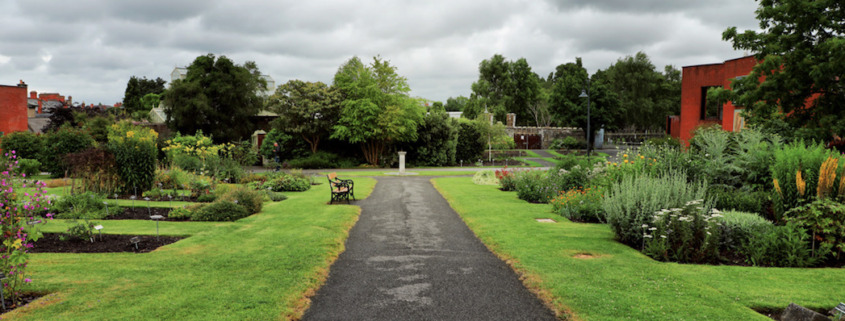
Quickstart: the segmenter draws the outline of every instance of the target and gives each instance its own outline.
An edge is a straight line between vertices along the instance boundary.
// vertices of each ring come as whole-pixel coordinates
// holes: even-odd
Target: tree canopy
[[[315,153],[322,138],[330,134],[339,117],[341,98],[340,91],[336,88],[320,82],[309,82],[298,80],[291,80],[285,84],[279,86],[267,102],[268,109],[280,116],[273,123],[274,128],[290,133],[297,134],[310,145],[311,152]]]
[[[131,114],[138,111],[149,111],[141,100],[148,94],[156,94],[161,95],[165,90],[164,84],[165,86],[166,81],[160,78],[153,79],[139,78],[135,76],[131,76],[127,84],[123,101],[123,106],[127,113]]]
[[[620,59],[607,69],[608,83],[613,91],[617,94],[622,108],[625,112],[624,118],[621,119],[620,127],[634,127],[638,129],[662,130],[665,125],[666,116],[678,114],[680,110],[680,72],[672,66],[666,66],[664,74],[658,72],[646,54],[638,51],[634,56],[629,56]]]
[[[339,120],[331,137],[354,143],[360,144],[367,162],[373,165],[378,165],[380,156],[385,152],[385,148],[396,142],[414,141],[417,136],[417,127],[425,110],[421,103],[408,95],[410,89],[405,78],[398,74],[395,67],[390,65],[388,61],[375,56],[371,64],[366,65],[356,56],[340,66],[334,77],[333,85],[339,89],[343,96]]]
[[[735,27],[728,28],[723,34],[723,39],[732,42],[734,48],[752,51],[759,62],[748,76],[734,80],[726,99],[732,99],[736,105],[745,107],[746,122],[751,126],[760,125],[764,128],[779,128],[782,136],[829,140],[835,135],[845,133],[845,89],[842,82],[845,77],[845,9],[840,0],[761,0],[756,12],[761,31],[746,31],[740,34]]]
[[[466,118],[474,118],[486,109],[493,114],[496,119],[504,121],[506,112],[516,114],[518,124],[530,124],[534,118],[530,111],[530,106],[536,104],[541,90],[539,77],[533,71],[525,58],[521,58],[515,61],[507,61],[504,56],[497,54],[490,58],[483,60],[479,65],[479,79],[472,86],[472,92],[469,102],[463,106]]]
[[[267,84],[261,79],[259,70],[254,62],[247,62],[243,65],[237,65],[225,56],[216,57],[212,54],[197,57],[191,65],[187,67],[186,79],[174,81],[163,97],[168,127],[185,134],[193,134],[198,130],[211,135],[215,142],[237,141],[249,136],[254,126],[249,117],[257,114],[264,105],[260,92]]]

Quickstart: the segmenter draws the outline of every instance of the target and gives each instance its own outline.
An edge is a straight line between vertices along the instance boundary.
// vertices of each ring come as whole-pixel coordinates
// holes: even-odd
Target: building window
[[[722,107],[717,101],[713,100],[708,100],[708,90],[716,88],[721,88],[718,86],[705,86],[701,88],[701,120],[722,120]]]

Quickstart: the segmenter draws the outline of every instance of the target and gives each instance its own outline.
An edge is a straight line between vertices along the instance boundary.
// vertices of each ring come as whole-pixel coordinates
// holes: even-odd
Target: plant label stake
[[[105,206],[107,217],[109,216],[108,209],[108,204],[105,200],[103,203]]]
[[[2,305],[3,311],[6,311],[5,298],[4,298],[2,289],[0,289],[0,301],[2,301]],[[2,284],[2,280],[6,279],[6,277],[5,273],[1,272],[0,273],[0,284]]]
[[[103,225],[98,225],[94,226],[94,229],[98,231],[99,235],[99,238],[101,242],[102,240],[102,233]]]
[[[151,215],[150,200],[150,198],[148,197],[143,198],[147,201],[148,209],[148,215]]]
[[[140,237],[136,236],[131,238],[130,237],[130,241],[135,247],[137,252],[139,250],[138,243],[140,243],[141,240]]]
[[[131,201],[132,199],[132,209],[134,214],[135,210],[134,202],[136,198],[135,194],[134,196],[133,194],[132,196],[130,196]]]
[[[150,218],[153,219],[156,223],[156,236],[157,242],[159,239],[159,220],[163,219],[164,217],[161,215],[151,215]]]

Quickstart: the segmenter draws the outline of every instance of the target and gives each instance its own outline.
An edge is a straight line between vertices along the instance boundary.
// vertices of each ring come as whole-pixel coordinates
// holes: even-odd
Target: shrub
[[[30,159],[18,158],[18,166],[17,172],[24,174],[28,176],[36,175],[40,173],[41,162],[34,159]]]
[[[274,175],[274,177],[265,183],[264,186],[269,186],[271,190],[276,192],[291,191],[298,191],[296,192],[306,191],[311,188],[311,184],[310,179],[307,179],[286,174],[282,173],[281,175]]]
[[[356,161],[349,159],[343,159],[337,155],[332,153],[321,151],[319,151],[306,157],[289,160],[287,165],[291,168],[308,169],[345,168],[356,167]]]
[[[281,160],[301,158],[310,155],[310,149],[303,140],[285,133],[277,129],[272,129],[265,137],[259,150],[259,154],[273,162],[274,158],[273,152],[273,144],[277,142],[281,148]]]
[[[120,209],[115,206],[113,206],[106,211],[105,198],[98,194],[91,192],[73,194],[62,197],[54,204],[53,208],[57,213],[56,217],[64,219],[100,219],[104,218],[109,214],[114,214]]]
[[[733,149],[734,143],[729,132],[722,130],[720,126],[711,126],[697,130],[694,137],[690,142],[690,153],[695,157],[701,161],[701,174],[693,179],[704,180],[714,186],[726,186],[731,187],[740,185],[739,179],[742,169],[733,164],[731,152]]]
[[[740,252],[742,245],[748,242],[750,238],[757,236],[757,231],[770,228],[773,224],[759,215],[760,214],[737,211],[724,211],[718,221],[722,224],[719,226],[720,234],[720,248],[736,253]]]
[[[604,196],[601,188],[595,186],[584,189],[571,189],[561,193],[556,197],[550,201],[554,212],[574,222],[599,222],[602,216],[602,201]]]
[[[194,173],[198,173],[202,171],[203,167],[203,161],[198,156],[181,153],[173,153],[169,158],[173,167],[181,169],[190,172]]]
[[[27,131],[22,131],[20,132],[12,132],[5,135],[0,140],[0,150],[3,150],[4,152],[15,151],[18,159],[37,159],[41,156],[44,146],[42,137],[34,133]]]
[[[687,202],[683,207],[667,209],[663,209],[652,214],[652,220],[651,224],[646,223],[641,226],[644,230],[643,237],[644,241],[643,252],[652,258],[663,261],[670,261],[682,263],[715,263],[719,256],[719,239],[718,219],[722,216],[718,210],[711,210],[711,205],[700,199]]]
[[[740,175],[741,187],[746,190],[771,190],[773,186],[770,168],[774,161],[774,151],[781,147],[782,143],[780,137],[752,129],[745,129],[734,135],[735,146],[733,152],[734,156],[732,162],[735,167],[741,169]]]
[[[562,138],[561,144],[564,148],[569,149],[578,149],[584,145],[579,140],[572,136],[568,136],[563,139]]]
[[[276,202],[283,201],[287,199],[287,197],[284,193],[270,191],[266,191],[266,194],[271,201]]]
[[[207,205],[194,212],[191,217],[191,220],[196,221],[234,221],[246,217],[250,215],[247,209],[240,205],[230,201],[217,201]]]
[[[234,183],[239,182],[240,178],[244,176],[245,172],[242,166],[234,159],[225,157],[211,156],[206,159],[205,173],[214,178],[221,181]]]
[[[710,187],[708,190],[708,198],[714,199],[716,203],[713,207],[725,210],[734,210],[738,211],[765,214],[770,204],[770,193],[765,191],[746,192],[730,187],[720,187]]]
[[[528,171],[522,171],[515,173],[515,188],[518,198],[533,203],[545,203],[555,196],[560,189],[551,185],[547,172],[530,170]]]
[[[86,132],[79,129],[68,127],[63,127],[45,136],[43,153],[41,159],[44,170],[50,172],[52,177],[62,177],[68,168],[64,161],[65,155],[82,151],[94,145],[94,139]]]
[[[682,207],[686,202],[705,198],[707,187],[706,183],[687,183],[687,175],[680,173],[667,173],[656,177],[644,176],[624,178],[620,183],[613,185],[603,203],[603,208],[606,215],[605,220],[610,226],[619,241],[632,246],[640,246],[646,232],[642,226],[651,223],[653,214],[661,209]]]
[[[417,131],[417,139],[412,142],[404,144],[404,149],[408,151],[409,162],[417,166],[442,166],[456,164],[456,152],[459,130],[458,121],[449,117],[445,112],[433,112],[426,115],[419,124]]]
[[[775,222],[779,221],[784,212],[792,208],[800,206],[810,202],[814,199],[813,195],[816,191],[820,167],[828,157],[835,156],[835,152],[825,149],[822,144],[806,144],[802,141],[784,145],[774,151],[774,162],[771,166],[771,174],[775,191],[773,195]]]
[[[806,228],[811,235],[811,246],[812,256],[820,260],[824,260],[826,254],[831,253],[838,259],[845,251],[845,205],[825,198],[791,209],[784,214],[784,220],[802,228]]]
[[[499,181],[496,177],[496,175],[493,170],[480,170],[475,173],[473,177],[473,182],[478,185],[499,185]]]
[[[60,236],[60,240],[64,241],[73,240],[78,240],[89,241],[93,242],[94,238],[94,226],[99,224],[95,222],[91,222],[84,220],[83,222],[71,221],[71,226]]]
[[[253,173],[249,173],[244,175],[239,182],[239,183],[244,184],[246,184],[254,182],[258,182],[262,183],[266,181],[267,179],[266,175],[261,175]]]
[[[118,173],[123,183],[123,191],[132,191],[136,188],[143,191],[151,188],[155,178],[157,148],[156,143],[158,135],[154,130],[133,125],[128,121],[122,121],[109,127],[108,146],[114,157]]]
[[[174,208],[168,213],[167,218],[170,219],[179,220],[186,219],[190,219],[192,215],[192,211],[184,207],[179,207],[181,208]]]
[[[482,134],[478,127],[473,124],[473,122],[465,119],[459,119],[458,136],[456,146],[456,161],[462,161],[465,163],[472,163],[481,158],[486,146],[482,141]]]
[[[495,171],[495,175],[498,180],[499,185],[501,190],[506,191],[514,191],[516,187],[515,172],[512,170],[509,171],[506,166],[505,168]]]
[[[210,193],[204,193],[197,196],[197,202],[207,203],[214,202],[217,198],[216,194]]]
[[[243,187],[238,187],[230,190],[221,196],[219,199],[223,201],[232,201],[244,207],[251,215],[261,211],[263,204],[263,193]]]
[[[796,267],[805,267],[812,266],[817,261],[811,256],[810,243],[810,237],[804,229],[793,224],[788,224],[781,226],[770,226],[764,225],[759,227],[754,233],[754,237],[750,237],[747,242],[742,244],[741,253],[745,256],[748,263],[757,266]]]

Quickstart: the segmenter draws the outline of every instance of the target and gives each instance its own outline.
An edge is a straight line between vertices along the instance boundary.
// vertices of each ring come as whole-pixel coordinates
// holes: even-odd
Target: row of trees
[[[505,114],[516,113],[518,125],[539,126],[574,126],[583,127],[586,123],[586,100],[578,98],[582,91],[588,89],[588,77],[592,101],[596,107],[596,119],[592,124],[595,129],[602,126],[613,128],[634,128],[646,130],[659,130],[663,128],[665,116],[678,113],[680,100],[680,71],[672,66],[666,66],[661,74],[644,52],[620,59],[608,68],[589,76],[579,57],[573,62],[558,65],[546,78],[535,73],[524,58],[509,62],[504,56],[497,54],[479,63],[479,79],[473,83],[470,97],[448,98],[445,108],[450,111],[463,111],[469,118],[473,118],[485,109],[493,113],[497,119],[504,120]]]

